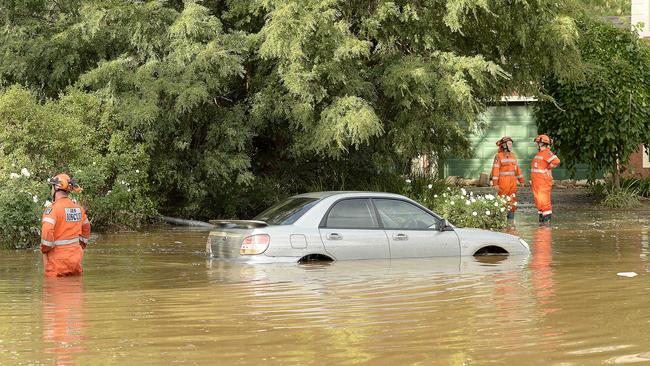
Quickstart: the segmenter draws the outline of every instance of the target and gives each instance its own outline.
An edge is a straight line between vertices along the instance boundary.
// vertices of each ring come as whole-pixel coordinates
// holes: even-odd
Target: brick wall
[[[648,155],[644,151],[643,146],[641,146],[638,151],[633,154],[630,159],[629,170],[626,175],[630,176],[639,177],[644,177],[642,178],[650,177],[650,163],[648,160]]]

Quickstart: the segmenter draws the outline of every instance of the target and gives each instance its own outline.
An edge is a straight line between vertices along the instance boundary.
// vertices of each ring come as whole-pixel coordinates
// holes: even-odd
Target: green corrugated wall
[[[533,141],[538,134],[531,107],[523,104],[511,104],[506,106],[496,106],[488,108],[485,115],[485,119],[488,125],[484,131],[480,134],[470,137],[474,151],[474,159],[450,159],[445,162],[442,173],[443,177],[452,176],[458,176],[468,178],[479,178],[481,172],[490,173],[493,159],[497,151],[496,141],[503,136],[511,136],[514,141],[514,149],[527,181],[529,178],[530,162],[537,152],[537,148]],[[587,179],[591,168],[587,165],[577,165],[575,179]],[[559,180],[572,178],[567,170],[561,166],[553,170],[553,177]]]

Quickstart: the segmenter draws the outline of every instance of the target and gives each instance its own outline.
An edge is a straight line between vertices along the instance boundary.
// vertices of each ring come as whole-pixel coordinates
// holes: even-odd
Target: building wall
[[[538,134],[531,106],[521,103],[489,107],[484,117],[488,124],[487,128],[481,133],[470,137],[474,151],[474,157],[470,159],[450,159],[445,162],[441,172],[444,177],[451,176],[459,176],[467,178],[478,179],[481,173],[490,173],[493,159],[497,151],[496,141],[506,135],[512,137],[514,141],[513,148],[526,179],[530,179],[530,165],[532,159],[538,151],[533,140]],[[575,179],[588,179],[590,172],[590,165],[582,164],[576,167]],[[552,171],[554,178],[559,180],[572,178],[566,168],[561,165]],[[600,174],[597,178],[603,177]]]
[[[632,0],[631,5],[631,22],[632,28],[641,24],[642,26],[639,32],[639,36],[642,38],[650,38],[650,0]],[[630,176],[641,177],[650,177],[650,160],[648,155],[644,150],[642,145],[639,150],[630,157],[630,171],[626,173]]]
[[[650,159],[648,155],[644,150],[642,145],[638,151],[632,155],[630,159],[628,171],[626,175],[634,177],[645,178],[650,177]]]
[[[643,38],[650,38],[650,0],[632,0],[631,5],[631,24],[633,27],[639,25],[641,22],[643,26],[640,30],[639,36]]]

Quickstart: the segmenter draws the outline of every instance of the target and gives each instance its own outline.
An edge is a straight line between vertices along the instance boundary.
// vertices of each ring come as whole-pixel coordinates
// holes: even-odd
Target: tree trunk
[[[616,160],[612,179],[613,187],[615,190],[619,190],[621,186],[620,184],[621,178],[621,167],[619,159],[617,158]]]

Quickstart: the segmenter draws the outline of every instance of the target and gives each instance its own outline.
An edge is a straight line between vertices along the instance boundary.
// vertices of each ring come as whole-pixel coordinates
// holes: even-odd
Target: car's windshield
[[[263,221],[271,225],[287,225],[292,224],[318,202],[319,198],[299,197],[292,197],[273,206],[256,216],[253,220],[258,220]]]

